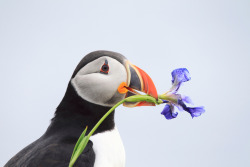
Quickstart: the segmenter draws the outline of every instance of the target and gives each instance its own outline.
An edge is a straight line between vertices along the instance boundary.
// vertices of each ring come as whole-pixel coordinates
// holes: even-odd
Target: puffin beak
[[[132,64],[128,61],[126,61],[125,66],[128,74],[127,83],[123,83],[119,86],[118,91],[121,93],[126,93],[126,96],[124,97],[128,97],[133,95],[140,94],[138,91],[142,92],[151,96],[155,98],[156,99],[158,99],[158,96],[157,91],[154,84],[152,80],[148,74],[138,67]],[[134,103],[130,102],[126,102],[122,104],[127,107],[146,106],[152,106],[156,105],[154,103],[146,102],[136,102]]]

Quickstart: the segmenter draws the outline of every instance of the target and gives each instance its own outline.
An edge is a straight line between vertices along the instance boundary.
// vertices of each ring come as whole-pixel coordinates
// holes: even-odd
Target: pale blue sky
[[[250,0],[202,0],[196,1],[185,0],[123,1],[112,0],[87,2],[78,0],[72,1],[58,0],[52,1],[46,0],[42,1],[26,0],[21,1],[13,0],[0,0],[0,74],[1,78],[0,109],[1,114],[0,121],[1,140],[0,145],[0,166],[4,165],[17,152],[41,136],[47,128],[57,106],[65,93],[66,87],[75,67],[82,57],[91,51],[103,49],[115,51],[124,55],[134,64],[145,70],[152,78],[160,94],[171,87],[171,71],[176,68],[185,67],[190,71],[192,79],[181,87],[180,93],[189,95],[197,106],[204,105],[206,109],[206,113],[200,117],[192,119],[188,113],[181,112],[176,119],[169,121],[160,114],[163,106],[152,107],[130,108],[119,107],[116,111],[116,122],[125,146],[126,154],[126,166],[131,167],[143,166],[148,167],[154,166],[173,167],[236,167],[250,166],[250,121],[249,103],[250,61]]]

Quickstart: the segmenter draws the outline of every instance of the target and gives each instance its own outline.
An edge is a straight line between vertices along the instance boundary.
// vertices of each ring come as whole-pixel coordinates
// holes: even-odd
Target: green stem
[[[178,100],[179,99],[171,96],[168,96],[164,94],[161,95],[158,95],[158,98],[161,99],[165,100],[170,101],[177,104]]]
[[[111,113],[113,112],[115,108],[116,108],[120,105],[125,102],[138,102],[145,101],[157,104],[158,105],[162,103],[162,100],[158,99],[157,100],[154,98],[148,95],[135,95],[126,98],[120,101],[111,108],[97,123],[92,129],[87,136],[85,136],[86,128],[85,131],[80,137],[77,142],[72,155],[70,162],[69,167],[73,167],[74,164],[77,159],[83,151],[87,144],[89,140],[89,139],[100,125],[106,118]]]
[[[97,123],[92,129],[88,135],[89,139],[91,136],[100,125],[106,118],[109,114],[113,112],[113,110],[126,101],[128,102],[132,102],[145,101],[151,102],[156,104],[160,102],[156,101],[153,97],[146,95],[133,95],[135,96],[131,96],[124,99],[119,102],[110,109]]]
[[[113,112],[114,109],[118,107],[118,106],[126,101],[126,99],[124,99],[122,100],[115,105],[102,117],[92,129],[88,135],[88,138],[90,138],[90,137],[95,131],[99,126],[106,118],[109,114]]]

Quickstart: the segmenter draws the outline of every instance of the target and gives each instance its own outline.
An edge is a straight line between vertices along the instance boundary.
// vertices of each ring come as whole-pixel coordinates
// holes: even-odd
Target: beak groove
[[[126,97],[131,96],[137,94],[139,94],[136,90],[143,92],[155,98],[156,99],[158,99],[158,96],[156,88],[152,80],[148,74],[144,71],[138,67],[132,64],[128,61],[126,63],[126,68],[128,76],[127,82],[128,88],[127,86],[128,91],[126,95]],[[136,103],[126,102],[122,104],[127,107],[146,106],[152,106],[156,105],[154,103],[146,102],[138,102]]]

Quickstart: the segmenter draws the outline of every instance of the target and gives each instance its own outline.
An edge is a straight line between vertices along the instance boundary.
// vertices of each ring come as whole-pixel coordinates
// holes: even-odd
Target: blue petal
[[[165,116],[165,118],[169,120],[177,117],[178,113],[177,112],[175,113],[173,112],[173,108],[170,104],[166,104],[162,112],[160,113]]]
[[[172,76],[172,83],[177,82],[177,83],[189,81],[191,78],[189,72],[186,68],[181,68],[173,70],[171,74]]]
[[[189,73],[187,69],[185,68],[181,68],[173,70],[171,74],[172,76],[172,84],[173,84],[170,90],[172,93],[176,93],[179,89],[183,81],[184,82],[189,81],[191,78]]]
[[[178,105],[179,105],[186,111],[191,114],[192,118],[194,117],[198,117],[199,116],[205,112],[205,110],[203,106],[199,107],[187,107],[182,100],[179,99],[178,101]]]
[[[193,104],[193,103],[190,97],[182,95],[181,96],[181,97],[183,101],[184,102],[190,104],[194,105]]]
[[[176,118],[178,114],[178,112],[172,112],[171,114],[173,118]]]
[[[188,110],[186,111],[189,112],[191,114],[192,118],[194,117],[198,117],[199,116],[205,112],[205,110],[203,106],[199,107],[195,107],[191,108],[192,107],[187,107]]]
[[[177,107],[179,111],[183,111],[184,110],[182,106],[178,105],[175,105],[176,109]]]

